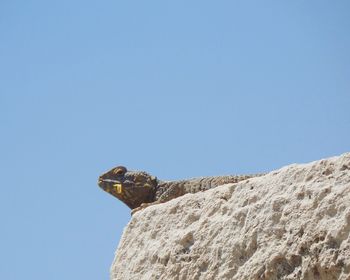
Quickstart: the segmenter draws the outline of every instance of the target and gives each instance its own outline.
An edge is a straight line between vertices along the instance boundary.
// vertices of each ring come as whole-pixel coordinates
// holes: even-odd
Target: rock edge
[[[117,250],[111,269],[111,280],[124,279],[247,279],[350,279],[350,152],[340,156],[304,164],[294,164],[269,173],[265,176],[251,179],[235,184],[229,184],[204,192],[186,195],[160,205],[152,206],[135,214],[125,229]]]

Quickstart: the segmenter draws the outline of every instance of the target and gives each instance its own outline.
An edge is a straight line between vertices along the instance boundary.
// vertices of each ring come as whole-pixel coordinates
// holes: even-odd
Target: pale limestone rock
[[[224,185],[208,191],[195,194],[188,194],[160,205],[152,206],[135,214],[124,231],[111,268],[111,279],[131,280],[170,279],[328,279],[350,279],[350,152],[341,156],[306,164],[294,164],[272,172],[262,177],[250,179],[241,183]]]

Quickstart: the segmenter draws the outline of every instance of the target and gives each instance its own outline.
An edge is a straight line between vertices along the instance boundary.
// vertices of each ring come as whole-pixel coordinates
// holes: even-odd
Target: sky
[[[202,1],[82,1],[6,0],[0,2],[0,119],[1,127],[0,150],[1,189],[0,202],[0,278],[9,280],[108,279],[110,267],[124,227],[130,220],[130,210],[118,200],[99,189],[96,182],[100,174],[117,165],[123,165],[132,170],[144,170],[162,179],[172,180],[209,175],[238,174],[266,172],[291,164],[308,162],[350,152],[350,1],[270,1]]]

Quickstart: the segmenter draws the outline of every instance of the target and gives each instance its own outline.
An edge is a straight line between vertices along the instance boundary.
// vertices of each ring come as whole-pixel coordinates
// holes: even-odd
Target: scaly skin
[[[247,179],[264,175],[265,174],[239,175],[219,176],[196,178],[187,180],[173,181],[163,181],[159,180],[154,176],[142,171],[128,171],[124,166],[119,166],[110,170],[99,177],[98,184],[102,189],[119,199],[132,209],[132,213],[151,205],[165,202],[188,193],[194,193],[207,190],[228,183],[236,183]]]

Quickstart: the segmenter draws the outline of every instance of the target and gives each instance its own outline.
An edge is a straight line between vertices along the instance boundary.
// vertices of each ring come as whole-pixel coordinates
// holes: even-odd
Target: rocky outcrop
[[[340,156],[305,164],[294,164],[260,177],[247,180],[237,184],[229,184],[204,192],[186,195],[162,204],[150,207],[135,214],[124,231],[111,268],[111,279],[236,279],[350,279],[350,153]]]

